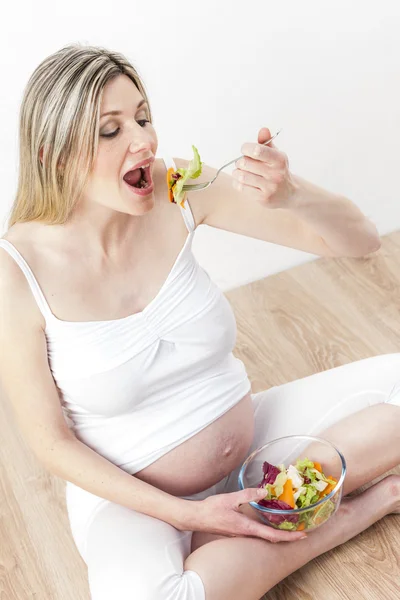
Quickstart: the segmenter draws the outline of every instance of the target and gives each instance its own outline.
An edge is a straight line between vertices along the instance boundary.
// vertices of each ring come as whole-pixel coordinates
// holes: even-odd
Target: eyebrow
[[[102,114],[100,117],[101,118],[107,115],[118,115],[122,114],[122,111],[118,110],[113,110]],[[146,100],[144,99],[142,99],[137,106],[137,109],[139,109],[142,105],[147,104]]]

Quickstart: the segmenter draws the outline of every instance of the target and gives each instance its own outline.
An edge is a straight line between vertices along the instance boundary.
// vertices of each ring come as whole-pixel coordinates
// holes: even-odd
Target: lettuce
[[[294,494],[294,499],[297,504],[297,499],[298,499],[300,495],[302,495],[306,493],[306,488],[303,486],[301,486]]]
[[[277,476],[275,480],[274,486],[275,490],[275,495],[279,498],[283,492],[283,488],[285,484],[288,479],[287,474],[284,472],[280,472]]]
[[[302,508],[307,507],[317,502],[319,498],[319,493],[316,494],[315,488],[311,485],[304,485],[306,492],[300,495],[297,500],[296,504],[298,508]]]
[[[319,492],[323,492],[328,485],[328,483],[322,480],[317,480],[319,481],[314,482],[314,486],[317,491]]]
[[[187,180],[192,179],[198,178],[200,176],[202,169],[202,164],[199,153],[196,147],[193,144],[192,147],[194,153],[194,157],[189,163],[187,169],[182,168],[178,168],[177,171],[182,177],[177,180],[175,185],[172,190],[174,198],[177,204],[183,201],[186,193],[182,189]]]
[[[310,472],[315,474],[316,479],[322,480],[324,480],[326,479],[324,475],[316,469],[314,468],[315,469],[310,469]]]
[[[307,458],[303,458],[305,459],[300,460],[302,459],[297,460],[296,465],[295,465],[298,471],[301,472],[302,472],[307,469],[313,469],[314,467],[314,463]]]
[[[293,523],[289,521],[285,520],[285,521],[281,523],[278,527],[279,529],[286,530],[296,530],[297,528],[296,524]]]
[[[307,512],[300,515],[300,522],[304,522],[305,527],[304,529],[306,530],[312,527],[313,527],[312,516],[313,515]]]
[[[320,525],[326,521],[331,515],[335,509],[335,504],[330,500],[329,500],[323,504],[318,508],[315,511],[311,518],[311,524],[315,526],[316,525]]]
[[[304,481],[303,477],[301,475],[297,469],[292,465],[290,465],[287,470],[287,476],[292,482],[293,489],[298,489],[303,485]]]
[[[264,498],[266,500],[273,499],[271,498],[275,497],[275,488],[270,484],[265,484],[264,489],[265,487],[266,493],[266,494]],[[272,490],[274,490],[274,494],[273,495]],[[261,487],[263,486],[259,486],[257,487]]]
[[[307,467],[303,473],[303,477],[307,478],[310,480],[309,483],[313,483],[317,480],[317,476],[316,475],[317,471],[313,469],[308,468]]]

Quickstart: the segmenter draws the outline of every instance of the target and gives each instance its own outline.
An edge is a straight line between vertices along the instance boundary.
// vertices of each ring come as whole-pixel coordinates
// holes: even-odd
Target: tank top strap
[[[33,295],[43,316],[47,319],[53,317],[53,314],[36,279],[31,269],[25,260],[16,248],[8,240],[0,239],[0,248],[4,248],[8,254],[12,257],[21,269],[27,280]]]
[[[186,196],[183,207],[179,205],[179,207],[187,228],[190,233],[194,231],[196,227],[194,217],[188,201]],[[168,155],[164,154],[163,158],[165,165],[167,169],[172,168],[176,171],[176,165],[173,159]]]

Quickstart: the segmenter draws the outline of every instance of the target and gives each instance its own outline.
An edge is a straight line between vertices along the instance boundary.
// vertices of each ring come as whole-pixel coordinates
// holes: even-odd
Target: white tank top
[[[50,369],[60,393],[60,399],[65,419],[77,438],[131,475],[144,468],[210,424],[240,401],[252,389],[243,364],[232,354],[236,339],[236,322],[229,303],[223,294],[197,262],[191,250],[195,224],[188,201],[181,211],[189,232],[184,245],[157,296],[140,312],[115,320],[81,322],[60,320],[52,312],[32,271],[22,256],[10,242],[0,239],[0,246],[14,258],[25,275],[46,323],[45,331]],[[176,168],[172,159],[164,158],[166,168]]]

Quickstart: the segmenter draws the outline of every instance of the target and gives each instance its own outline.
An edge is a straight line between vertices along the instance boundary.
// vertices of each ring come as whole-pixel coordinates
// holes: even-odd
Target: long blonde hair
[[[72,44],[61,49],[44,60],[32,74],[25,89],[20,111],[19,136],[19,171],[17,193],[10,213],[9,226],[23,221],[41,221],[47,224],[61,224],[67,221],[83,190],[97,153],[98,137],[98,126],[102,93],[107,82],[117,75],[124,74],[131,79],[147,102],[148,98],[142,81],[137,71],[123,55],[100,47]],[[149,103],[148,118],[153,121]],[[42,161],[39,153],[43,147]]]

